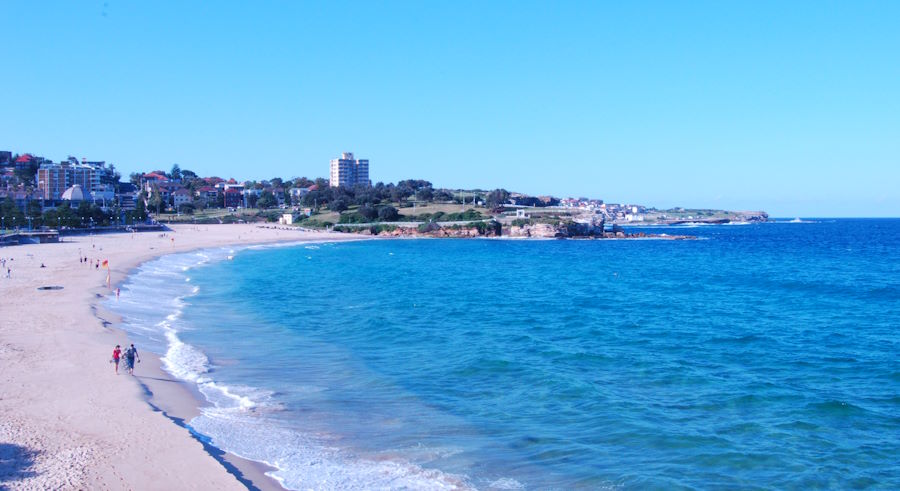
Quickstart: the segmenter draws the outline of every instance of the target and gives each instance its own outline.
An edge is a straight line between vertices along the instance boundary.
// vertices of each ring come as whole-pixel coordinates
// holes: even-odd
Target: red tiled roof
[[[26,153],[27,154],[22,155],[16,159],[15,163],[21,163],[30,162],[33,158],[31,155]]]

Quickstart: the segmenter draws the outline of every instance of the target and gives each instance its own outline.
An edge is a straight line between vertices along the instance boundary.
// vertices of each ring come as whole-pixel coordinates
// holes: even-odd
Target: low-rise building
[[[198,197],[204,198],[213,203],[217,200],[219,191],[215,187],[211,186],[204,186],[196,189],[195,194]]]
[[[225,207],[230,208],[238,208],[243,206],[243,202],[244,198],[241,190],[235,187],[225,189],[224,194],[224,203]]]
[[[189,190],[184,188],[181,188],[171,193],[172,197],[172,203],[176,210],[180,208],[182,205],[189,204],[193,203],[193,198],[192,194]]]
[[[288,192],[292,199],[295,203],[299,203],[300,200],[310,192],[310,188],[291,188]]]

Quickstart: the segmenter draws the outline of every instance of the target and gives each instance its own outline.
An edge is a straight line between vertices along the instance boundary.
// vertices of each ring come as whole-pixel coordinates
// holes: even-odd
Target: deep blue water
[[[146,264],[129,281],[117,306],[137,340],[163,354],[172,372],[197,384],[211,402],[190,425],[224,449],[278,466],[276,476],[293,489],[431,489],[457,486],[484,489],[768,489],[851,488],[900,489],[900,335],[900,220],[819,220],[811,222],[652,230],[701,235],[697,241],[631,241],[393,240],[204,252],[170,256]]]

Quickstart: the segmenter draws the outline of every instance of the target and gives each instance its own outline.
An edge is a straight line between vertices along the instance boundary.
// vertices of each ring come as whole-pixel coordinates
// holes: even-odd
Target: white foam
[[[214,446],[245,458],[262,462],[278,469],[270,474],[288,489],[471,489],[465,477],[426,468],[410,462],[397,454],[420,461],[451,455],[457,450],[420,448],[407,452],[385,452],[374,455],[359,455],[353,450],[335,447],[336,438],[331,435],[307,435],[286,427],[275,418],[283,408],[274,398],[274,393],[257,387],[224,384],[212,376],[210,360],[202,350],[183,341],[177,334],[188,326],[183,325],[182,315],[186,299],[200,291],[198,287],[190,285],[186,272],[215,260],[225,260],[234,250],[214,249],[198,253],[166,256],[144,264],[123,287],[129,298],[110,306],[123,314],[126,330],[161,345],[163,368],[177,378],[194,383],[212,406],[201,408],[201,414],[189,423],[192,430],[209,439]],[[304,243],[294,243],[247,247],[252,249],[292,246]],[[324,387],[308,386],[308,392],[323,391]]]
[[[400,459],[386,458],[379,459],[362,457],[351,451],[335,447],[323,439],[299,433],[273,424],[266,418],[248,412],[240,413],[214,408],[205,408],[199,416],[189,423],[193,430],[210,437],[212,444],[244,458],[263,462],[277,469],[269,474],[289,489],[371,489],[450,490],[473,489],[463,476],[449,474],[433,469],[427,469]]]
[[[511,478],[501,478],[494,481],[489,484],[489,488],[492,489],[510,490],[519,489],[524,489],[525,487],[523,484]]]

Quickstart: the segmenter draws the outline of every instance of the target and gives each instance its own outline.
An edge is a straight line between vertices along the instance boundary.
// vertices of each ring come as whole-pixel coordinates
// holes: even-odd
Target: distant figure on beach
[[[135,358],[137,358],[137,361],[140,362],[140,358],[135,347],[132,343],[129,348],[125,352],[126,369],[127,369],[129,374],[134,375],[134,368]]]
[[[7,268],[6,278],[11,278],[11,268]]]
[[[116,345],[112,353],[112,357],[111,362],[114,363],[116,376],[117,374],[118,376],[118,369],[120,360],[121,352],[120,345]]]
[[[116,292],[116,298],[119,298],[120,294],[120,288],[117,287]]]

